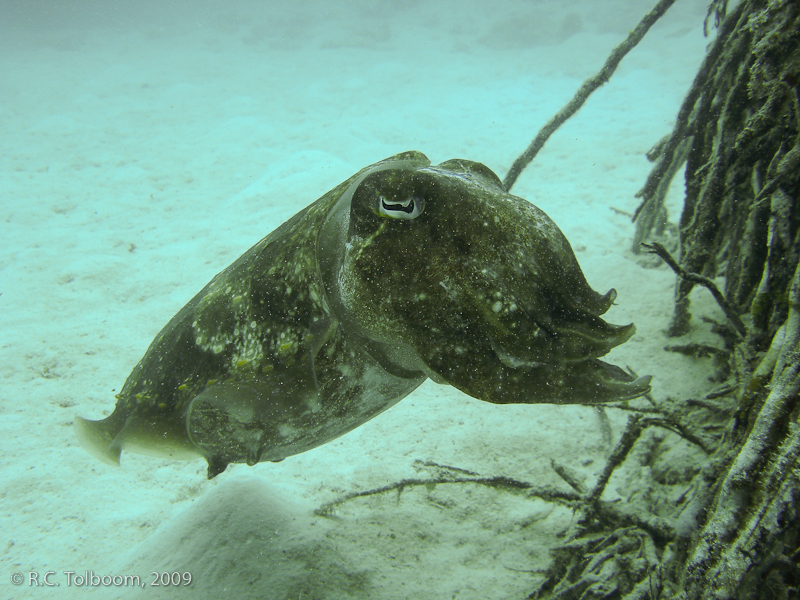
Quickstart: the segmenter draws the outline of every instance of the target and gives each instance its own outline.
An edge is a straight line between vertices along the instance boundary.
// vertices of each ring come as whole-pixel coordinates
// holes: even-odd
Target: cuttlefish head
[[[636,379],[621,369],[597,359],[634,335],[634,325],[610,325],[601,318],[615,300],[615,290],[602,295],[590,288],[565,236],[545,213],[527,201],[506,192],[495,174],[482,164],[453,159],[434,167],[421,160],[402,160],[383,164],[357,179],[345,195],[350,213],[339,215],[339,235],[345,238],[338,258],[328,264],[327,288],[343,318],[390,360],[409,370],[419,369],[438,382],[450,384],[476,398],[497,403],[592,403],[636,397],[649,391],[649,377]]]

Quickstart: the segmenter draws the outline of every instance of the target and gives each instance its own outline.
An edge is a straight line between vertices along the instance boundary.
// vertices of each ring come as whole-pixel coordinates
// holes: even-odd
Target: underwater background
[[[345,501],[328,517],[313,510],[346,494],[435,475],[451,468],[487,477],[500,475],[545,486],[564,487],[552,460],[594,480],[617,440],[628,415],[586,406],[492,406],[430,381],[390,410],[331,443],[276,464],[236,465],[209,482],[204,461],[176,462],[124,453],[121,469],[101,464],[79,447],[71,425],[76,414],[97,420],[109,414],[121,385],[159,330],[211,278],[274,228],[361,168],[403,150],[420,150],[437,163],[453,157],[482,162],[502,177],[543,124],[563,106],[653,5],[643,0],[506,1],[162,2],[30,2],[0,1],[0,448],[0,598],[170,598],[174,597],[435,599],[523,599],[535,589],[573,515],[563,506],[493,488],[467,485],[413,486]],[[637,325],[637,335],[609,355],[609,361],[653,376],[653,397],[689,398],[710,389],[710,363],[664,351],[675,275],[630,253],[636,197],[651,167],[644,154],[668,132],[710,40],[703,36],[705,0],[679,0],[623,61],[615,75],[555,134],[512,189],[551,216],[570,241],[591,287],[603,293],[613,286],[619,295],[606,320]],[[640,474],[632,466],[616,472],[603,498],[643,502]],[[702,341],[712,335],[701,317],[721,314],[705,289],[692,293],[695,329],[685,340]],[[85,575],[140,576],[143,586],[90,584]],[[154,573],[191,573],[191,585],[151,585]],[[667,201],[673,221],[681,211],[683,189],[676,182]],[[676,438],[675,452],[691,451]]]

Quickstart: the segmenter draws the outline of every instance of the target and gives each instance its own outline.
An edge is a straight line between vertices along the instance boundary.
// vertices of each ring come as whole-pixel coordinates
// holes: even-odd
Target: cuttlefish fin
[[[106,419],[95,421],[88,420],[81,417],[75,417],[74,424],[75,432],[81,446],[88,452],[106,464],[119,466],[122,449],[130,452],[175,460],[191,460],[204,456],[188,437],[183,423],[160,422],[133,416],[127,418],[122,424],[112,415]]]
[[[97,421],[91,421],[76,415],[73,423],[76,435],[81,446],[91,455],[107,464],[119,466],[121,446],[112,444],[119,430],[114,424],[108,423],[108,419]]]

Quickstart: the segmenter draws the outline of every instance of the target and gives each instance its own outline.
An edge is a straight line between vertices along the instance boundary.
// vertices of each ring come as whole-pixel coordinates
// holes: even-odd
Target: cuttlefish
[[[588,285],[567,239],[543,210],[505,191],[495,173],[480,163],[456,159],[432,166],[425,155],[411,150],[362,169],[276,229],[219,274],[165,325],[125,382],[112,415],[100,421],[75,419],[75,432],[83,447],[102,461],[118,465],[122,450],[179,459],[206,458],[210,479],[232,464],[278,461],[336,439],[397,403],[427,379],[450,385],[479,400],[498,404],[519,403],[592,404],[633,398],[649,392],[650,377],[638,377],[598,359],[634,335],[634,325],[614,326],[601,319],[616,298],[614,289],[601,296]]]

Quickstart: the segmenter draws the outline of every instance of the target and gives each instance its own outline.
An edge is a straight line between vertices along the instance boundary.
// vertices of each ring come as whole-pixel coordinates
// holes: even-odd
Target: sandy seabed
[[[563,507],[497,489],[466,485],[414,487],[346,502],[329,518],[314,516],[313,509],[344,494],[437,474],[431,463],[565,488],[550,464],[553,459],[594,481],[625,424],[627,413],[579,406],[493,406],[429,382],[400,404],[334,442],[277,464],[237,465],[208,482],[204,462],[172,462],[124,453],[121,469],[99,463],[79,448],[71,427],[75,415],[98,419],[112,411],[114,396],[159,329],[216,273],[290,216],[363,167],[403,150],[420,149],[435,163],[455,157],[481,161],[502,176],[540,127],[565,103],[652,5],[642,0],[407,2],[224,3],[208,1],[183,3],[3,2],[0,6],[0,455],[0,597],[119,598],[258,598],[493,599],[524,598],[535,589],[574,515]],[[630,251],[636,194],[650,169],[644,153],[669,131],[709,40],[701,34],[706,1],[679,0],[579,113],[556,133],[513,190],[550,214],[570,240],[590,284],[601,293],[614,286],[620,295],[606,318],[613,323],[636,322],[637,335],[608,356],[609,361],[653,376],[653,398],[691,398],[710,388],[708,363],[664,351],[675,277],[664,267],[646,269]],[[710,339],[710,326],[699,318],[720,316],[704,290],[695,290],[692,341]],[[615,475],[604,497],[630,499],[640,475],[632,466]],[[152,585],[153,573],[191,573],[191,586]],[[29,584],[28,574],[48,572],[59,590]],[[679,215],[683,187],[676,182],[669,198],[672,219]],[[139,575],[142,586],[110,579],[93,586],[93,577]],[[24,584],[12,586],[12,574],[22,573]]]

